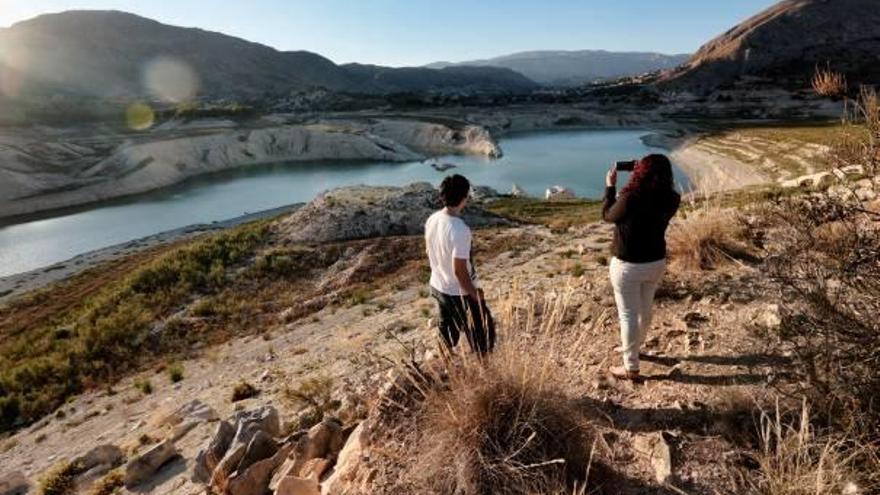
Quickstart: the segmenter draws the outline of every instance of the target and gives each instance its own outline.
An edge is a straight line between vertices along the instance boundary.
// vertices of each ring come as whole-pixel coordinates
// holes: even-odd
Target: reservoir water
[[[646,146],[639,139],[646,131],[620,130],[576,130],[512,135],[500,140],[505,157],[495,160],[470,156],[446,156],[433,161],[456,164],[457,168],[440,173],[426,162],[398,163],[283,163],[238,169],[196,178],[160,191],[96,205],[48,218],[0,227],[0,277],[44,267],[86,252],[193,224],[215,222],[288,204],[308,201],[325,190],[346,185],[400,185],[421,181],[438,184],[446,174],[459,173],[468,177],[473,184],[490,186],[503,193],[509,192],[514,182],[533,196],[541,196],[546,188],[557,185],[571,188],[580,197],[599,198],[603,191],[605,173],[613,161],[635,158],[657,151]],[[684,185],[686,178],[676,169],[677,180]]]

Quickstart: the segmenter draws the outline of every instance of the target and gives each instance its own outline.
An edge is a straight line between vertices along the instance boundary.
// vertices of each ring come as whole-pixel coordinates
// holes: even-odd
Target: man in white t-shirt
[[[432,296],[437,300],[440,315],[439,330],[444,341],[451,349],[457,345],[460,335],[464,333],[472,350],[480,354],[491,352],[495,342],[494,322],[484,299],[471,258],[472,233],[470,229],[461,217],[462,212],[466,205],[471,186],[466,178],[456,174],[445,178],[440,187],[440,199],[445,207],[430,216],[425,225],[426,250],[431,268],[430,284]]]

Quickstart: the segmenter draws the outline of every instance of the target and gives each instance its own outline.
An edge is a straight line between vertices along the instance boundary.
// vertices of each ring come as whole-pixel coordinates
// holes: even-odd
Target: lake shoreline
[[[41,266],[32,270],[0,277],[0,303],[21,294],[69,277],[98,265],[151,248],[187,239],[204,233],[223,230],[246,222],[278,215],[294,210],[304,203],[296,203],[205,224],[193,224],[145,236],[132,240],[88,251],[60,262]],[[667,149],[675,147],[668,142],[660,142],[658,136],[669,136],[659,129],[646,126],[604,128],[593,126],[567,126],[563,128],[533,128],[504,133],[502,139],[532,134],[556,134],[575,133],[587,131],[636,131],[645,133],[640,140],[647,146]],[[687,167],[682,165],[679,169],[687,175],[688,180],[693,180]]]
[[[112,261],[133,255],[149,249],[192,238],[208,233],[221,231],[254,221],[271,218],[290,213],[302,207],[303,202],[278,207],[207,224],[194,224],[150,235],[110,246],[89,251],[60,262],[16,274],[0,277],[0,305],[20,295],[36,290]]]

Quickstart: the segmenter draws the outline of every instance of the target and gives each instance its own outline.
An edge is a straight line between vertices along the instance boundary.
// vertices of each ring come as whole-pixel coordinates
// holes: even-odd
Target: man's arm
[[[466,295],[476,300],[479,300],[478,291],[472,281],[468,267],[468,260],[466,259],[454,258],[454,271],[456,278]]]

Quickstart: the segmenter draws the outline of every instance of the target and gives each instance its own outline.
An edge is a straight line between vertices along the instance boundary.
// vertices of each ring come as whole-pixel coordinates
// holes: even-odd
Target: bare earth
[[[601,382],[606,367],[618,359],[612,349],[619,343],[605,261],[611,231],[607,225],[595,224],[557,235],[542,227],[477,231],[477,236],[527,235],[534,241],[481,263],[484,286],[493,305],[508,295],[513,281],[533,297],[548,297],[570,289],[579,319],[603,319],[596,333],[588,336],[578,368],[559,370],[580,386],[585,396],[609,418],[608,453],[624,471],[657,493],[666,493],[652,481],[651,457],[638,449],[651,432],[670,431],[678,438],[676,470],[683,483],[703,488],[728,486],[729,463],[736,463],[738,448],[720,435],[725,428],[736,428],[706,413],[737,394],[761,394],[773,377],[771,367],[776,357],[763,355],[762,345],[746,328],[764,310],[765,301],[755,300],[752,271],[744,267],[698,276],[672,270],[658,297],[657,315],[647,348],[662,356],[644,364],[649,380],[643,385]],[[293,421],[299,412],[283,391],[309,377],[332,378],[334,394],[345,403],[367,395],[383,380],[392,360],[402,358],[402,342],[420,349],[433,348],[437,340],[428,318],[435,310],[422,285],[416,284],[378,295],[373,301],[348,308],[325,309],[306,321],[296,321],[274,330],[266,337],[242,337],[219,347],[198,349],[198,357],[184,362],[185,380],[172,386],[164,373],[149,371],[123,380],[108,391],[92,391],[68,403],[55,415],[7,439],[0,460],[4,473],[20,470],[34,480],[58,459],[73,457],[98,444],[113,443],[133,452],[146,450],[139,439],[146,434],[146,444],[171,434],[162,418],[188,400],[199,399],[227,418],[236,408],[270,403],[280,408],[283,421]],[[129,493],[202,494],[204,487],[189,481],[195,455],[216,426],[204,422],[176,442],[183,457],[165,467],[148,483]],[[245,379],[262,389],[260,396],[234,405],[229,401],[232,386]],[[145,396],[133,385],[137,379],[149,379],[155,390]],[[583,276],[570,275],[576,264],[584,268]]]

